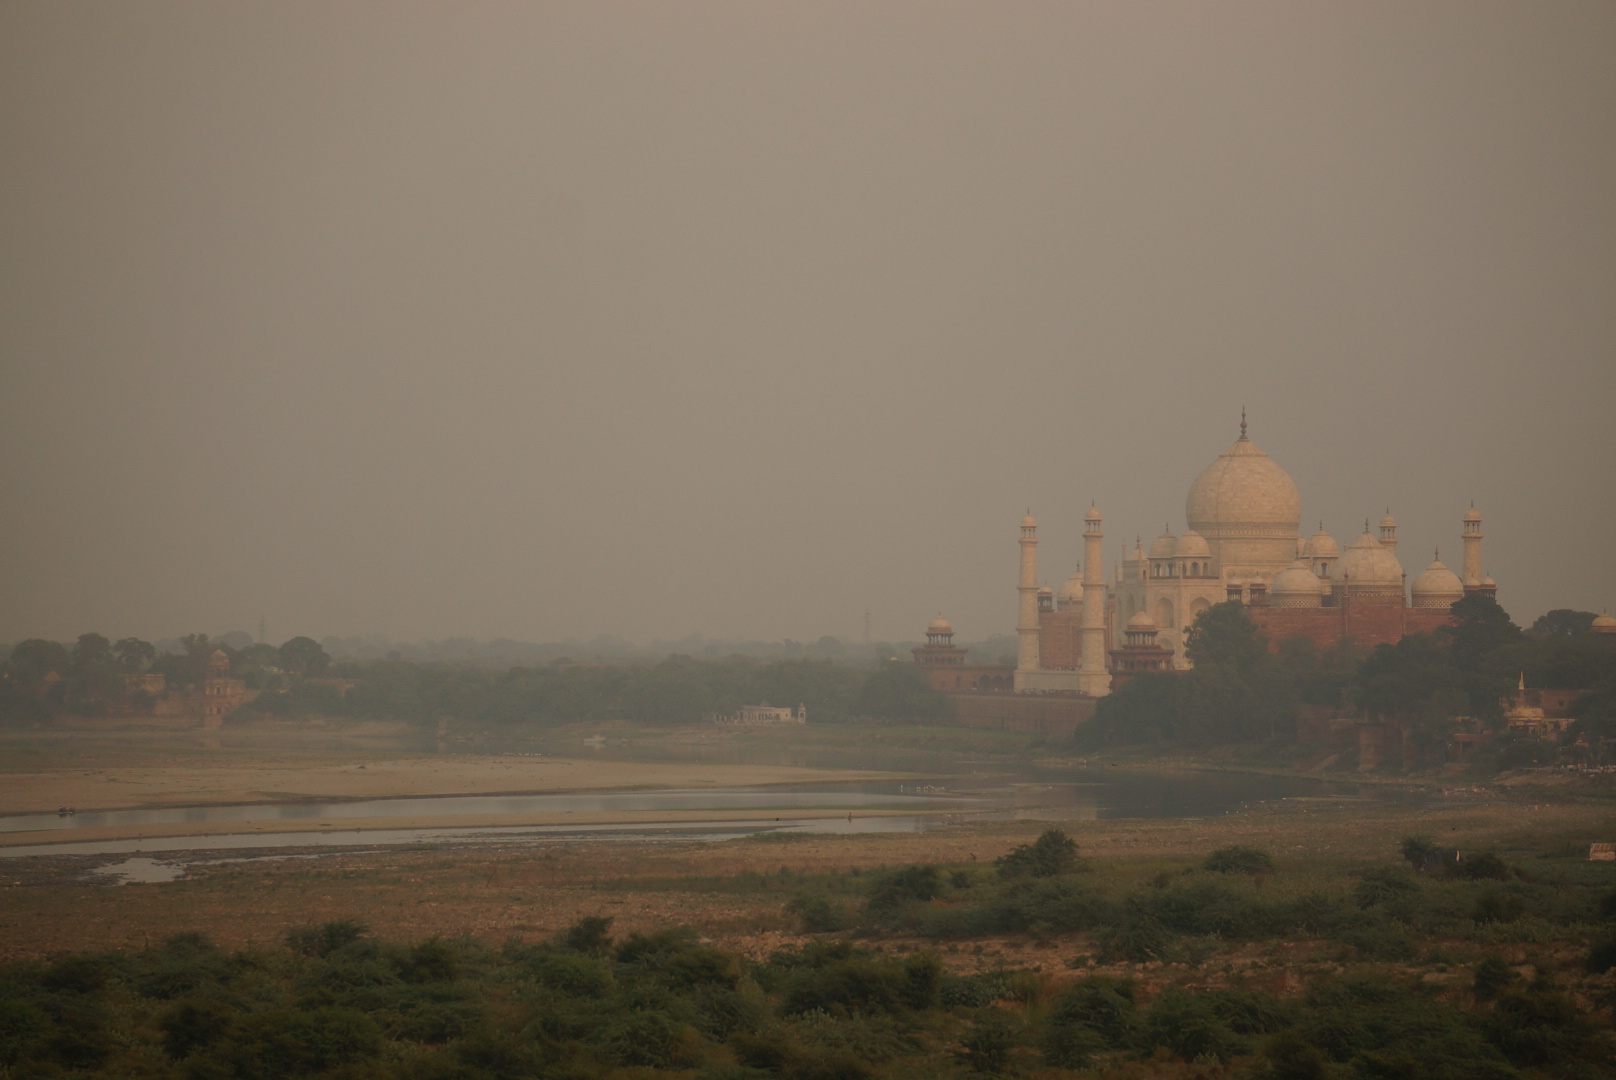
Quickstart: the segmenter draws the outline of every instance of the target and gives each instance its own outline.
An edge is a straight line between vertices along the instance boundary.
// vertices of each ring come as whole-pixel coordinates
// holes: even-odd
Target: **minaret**
[[[1037,560],[1036,520],[1029,514],[1022,520],[1020,542],[1021,548],[1019,594],[1018,657],[1014,686],[1017,691],[1028,689],[1024,684],[1026,675],[1037,672],[1040,667]]]
[[[1395,554],[1397,543],[1397,524],[1388,509],[1379,524],[1379,538],[1381,545]]]
[[[1482,517],[1472,504],[1462,520],[1463,559],[1461,577],[1466,592],[1479,590],[1483,583],[1481,556],[1481,542],[1483,538],[1481,529]]]
[[[1103,537],[1100,514],[1093,506],[1084,517],[1085,527],[1084,533],[1085,547],[1083,587],[1084,597],[1081,632],[1081,658],[1078,681],[1079,691],[1086,695],[1098,697],[1109,693],[1111,678],[1106,668],[1107,652],[1105,625],[1106,588],[1102,574],[1103,554]]]

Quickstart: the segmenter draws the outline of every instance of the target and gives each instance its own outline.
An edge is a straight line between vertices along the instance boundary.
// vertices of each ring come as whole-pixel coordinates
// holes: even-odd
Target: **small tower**
[[[1038,671],[1040,667],[1039,634],[1040,628],[1036,553],[1037,541],[1035,520],[1028,512],[1021,524],[1020,545],[1021,549],[1019,593],[1018,650],[1015,690],[1028,689],[1024,684],[1026,675]]]
[[[1472,503],[1462,519],[1462,532],[1463,554],[1461,577],[1466,592],[1480,591],[1483,583],[1481,556],[1482,528],[1482,517]]]
[[[1107,666],[1107,648],[1105,625],[1106,587],[1102,573],[1103,547],[1102,517],[1097,509],[1091,506],[1084,519],[1085,554],[1083,561],[1083,586],[1084,596],[1081,631],[1082,642],[1078,684],[1080,693],[1095,697],[1109,694],[1111,681]]]
[[[1397,543],[1397,524],[1393,516],[1389,512],[1389,508],[1379,523],[1379,539],[1382,546],[1393,552],[1394,556]]]

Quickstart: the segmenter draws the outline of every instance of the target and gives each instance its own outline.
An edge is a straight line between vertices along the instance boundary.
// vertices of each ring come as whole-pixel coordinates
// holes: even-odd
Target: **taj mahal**
[[[1409,582],[1397,552],[1397,523],[1389,513],[1343,549],[1322,526],[1308,537],[1301,534],[1301,495],[1292,477],[1249,439],[1243,413],[1239,438],[1202,471],[1190,486],[1185,505],[1186,532],[1177,535],[1165,530],[1146,547],[1141,539],[1104,574],[1102,514],[1092,506],[1084,517],[1084,552],[1080,568],[1055,591],[1039,585],[1037,522],[1030,514],[1022,520],[1016,666],[966,665],[964,648],[952,645],[952,626],[940,617],[927,628],[927,644],[913,651],[933,688],[948,691],[1001,691],[1100,697],[1139,672],[1188,669],[1184,643],[1195,617],[1216,603],[1238,600],[1271,643],[1302,635],[1322,649],[1348,638],[1366,648],[1449,623],[1451,605],[1469,592],[1494,593],[1497,588],[1481,567],[1482,518],[1472,505],[1461,518],[1462,568],[1457,574],[1436,558]]]

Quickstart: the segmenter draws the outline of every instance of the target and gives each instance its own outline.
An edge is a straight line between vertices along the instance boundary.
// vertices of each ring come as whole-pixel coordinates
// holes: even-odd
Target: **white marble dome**
[[[1461,578],[1438,560],[1434,561],[1411,582],[1412,606],[1416,608],[1437,608],[1444,609],[1463,597],[1464,591]]]
[[[1616,618],[1606,613],[1602,613],[1593,620],[1590,627],[1591,633],[1616,635]]]
[[[1174,555],[1179,558],[1201,558],[1206,559],[1211,557],[1211,549],[1205,538],[1197,532],[1190,530],[1178,538],[1174,550]]]
[[[1309,560],[1303,558],[1296,561],[1274,578],[1268,589],[1269,602],[1271,606],[1285,608],[1323,606],[1323,584],[1312,571]]]
[[[1279,533],[1295,536],[1299,528],[1301,509],[1299,490],[1291,476],[1243,435],[1202,472],[1192,484],[1186,502],[1186,516],[1191,529],[1206,536],[1238,535],[1242,527],[1255,527],[1264,534]]]
[[[954,632],[951,623],[946,619],[940,615],[929,622],[927,630],[928,635],[934,635],[941,634],[950,635]]]
[[[1305,543],[1303,549],[1303,555],[1311,559],[1340,558],[1340,548],[1332,536],[1321,527]]]
[[[1177,538],[1167,530],[1154,540],[1149,551],[1149,559],[1161,559],[1172,558],[1176,552]]]
[[[1385,547],[1366,529],[1360,538],[1348,547],[1337,568],[1349,593],[1356,595],[1402,595],[1403,570],[1394,553]]]
[[[1144,631],[1153,631],[1157,629],[1153,621],[1146,612],[1140,611],[1131,617],[1126,624],[1126,630],[1135,632]]]
[[[1064,582],[1056,595],[1062,608],[1066,608],[1070,604],[1076,604],[1081,602],[1083,597],[1082,576],[1080,570],[1074,570],[1073,574]]]

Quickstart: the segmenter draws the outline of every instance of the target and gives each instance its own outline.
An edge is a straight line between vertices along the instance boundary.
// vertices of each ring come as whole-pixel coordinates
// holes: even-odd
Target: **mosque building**
[[[914,654],[934,687],[941,690],[991,690],[1007,683],[1019,692],[1099,697],[1138,672],[1188,669],[1184,640],[1197,615],[1218,602],[1238,600],[1272,645],[1299,634],[1323,648],[1350,637],[1365,649],[1450,623],[1449,607],[1469,592],[1495,593],[1497,587],[1481,568],[1482,517],[1473,506],[1462,516],[1462,573],[1455,573],[1436,558],[1409,583],[1397,551],[1397,523],[1389,513],[1344,549],[1321,527],[1309,537],[1301,536],[1301,494],[1290,475],[1248,439],[1244,414],[1238,439],[1194,479],[1186,500],[1187,530],[1178,536],[1166,529],[1147,546],[1138,540],[1106,576],[1102,568],[1102,515],[1091,506],[1084,519],[1084,556],[1080,568],[1056,591],[1039,586],[1037,560],[1037,523],[1030,514],[1022,520],[1016,668],[970,667],[944,648],[952,638],[934,637]]]

